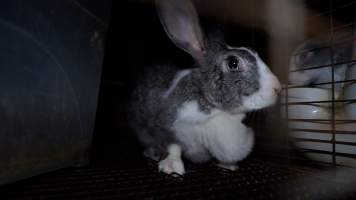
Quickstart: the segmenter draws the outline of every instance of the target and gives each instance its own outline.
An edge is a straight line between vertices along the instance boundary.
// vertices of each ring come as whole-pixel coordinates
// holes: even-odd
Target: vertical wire
[[[291,155],[291,150],[289,142],[289,138],[291,134],[289,128],[289,114],[288,110],[289,110],[288,94],[289,86],[288,88],[289,75],[290,71],[288,68],[287,73],[287,82],[285,85],[284,89],[285,95],[284,99],[285,111],[285,117],[287,121],[286,123],[287,123],[288,130],[286,131],[289,131],[285,134],[284,139],[285,144],[284,144],[287,151],[287,163],[289,166],[291,162],[290,153]],[[288,22],[287,26],[287,30],[290,30],[290,27]],[[288,34],[287,38],[288,37],[287,41],[291,42],[290,41],[290,38]],[[289,42],[287,45],[288,51],[289,53]],[[295,59],[295,56],[291,55],[294,57],[291,59]],[[296,63],[295,60],[292,62]],[[290,16],[289,14],[288,16]]]
[[[284,90],[285,90],[285,110],[287,122],[288,125],[289,123],[289,101],[288,103],[289,98],[288,97],[289,93],[288,92],[289,88],[288,87],[288,83],[287,83]],[[289,130],[288,128],[288,132],[285,136],[285,141],[286,145],[285,143],[287,150],[287,159],[288,165],[290,164],[291,150],[289,142]],[[289,79],[289,70],[287,70],[287,71],[288,81]],[[291,58],[294,59],[295,59],[295,57]],[[294,61],[293,61],[294,63],[296,62]],[[288,126],[289,128],[289,125]]]
[[[332,114],[331,118],[332,122],[331,126],[332,130],[332,161],[333,165],[336,165],[336,153],[335,134],[335,84],[334,75],[335,71],[334,66],[334,34],[333,9],[332,0],[329,0],[329,6],[330,14],[329,18],[330,24],[330,35],[331,33],[329,44],[331,43],[330,48],[331,63],[332,77],[331,76],[332,82],[331,80],[332,84]]]
[[[289,100],[288,95],[288,84],[286,84],[285,91],[286,95],[285,96],[284,103],[285,101],[285,106],[284,106],[286,110],[286,114],[287,124],[289,124],[289,116],[288,107],[289,105],[288,98]],[[288,141],[289,141],[289,137],[290,133],[289,134],[289,129],[288,127],[288,132],[285,137],[285,140],[286,144],[285,144],[287,148],[287,161],[289,165],[290,163],[290,159],[291,159],[290,157],[291,151]],[[289,69],[288,71],[288,78],[289,76]],[[294,58],[295,60],[295,57]],[[289,125],[288,126],[289,128]]]

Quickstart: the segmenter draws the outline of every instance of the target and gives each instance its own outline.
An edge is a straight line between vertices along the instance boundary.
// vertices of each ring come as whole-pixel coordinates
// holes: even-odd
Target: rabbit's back
[[[171,66],[165,66],[160,65],[151,67],[147,70],[145,70],[144,75],[138,83],[133,92],[131,96],[129,108],[130,109],[129,116],[135,118],[135,122],[143,120],[147,121],[146,117],[147,118],[153,119],[154,115],[165,106],[165,103],[162,98],[161,98],[164,94],[169,88],[174,76],[178,70]],[[139,119],[144,118],[146,119]]]
[[[170,128],[175,119],[177,110],[181,106],[185,100],[187,95],[191,97],[185,90],[190,87],[190,82],[188,76],[190,74],[190,70],[182,70],[174,66],[168,65],[157,65],[144,72],[145,75],[138,84],[131,97],[128,116],[131,127],[134,129],[139,138],[146,146],[151,146],[154,142],[166,143],[172,140],[172,135],[170,132]]]

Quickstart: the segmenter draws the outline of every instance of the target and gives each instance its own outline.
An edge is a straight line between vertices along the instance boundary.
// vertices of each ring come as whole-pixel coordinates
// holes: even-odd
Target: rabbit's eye
[[[229,56],[227,59],[227,63],[228,67],[232,70],[238,70],[240,62],[240,60],[234,56]]]

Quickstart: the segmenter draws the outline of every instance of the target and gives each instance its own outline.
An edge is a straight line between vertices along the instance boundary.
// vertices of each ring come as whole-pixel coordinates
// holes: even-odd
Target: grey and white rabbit
[[[266,107],[274,104],[281,88],[278,80],[254,51],[243,47],[238,48],[207,40],[202,31],[194,5],[188,0],[162,0],[155,3],[162,24],[167,34],[176,46],[190,54],[196,62],[190,69],[180,70],[177,66],[167,65],[156,66],[147,72],[138,87],[134,90],[131,102],[129,116],[130,124],[136,133],[140,141],[146,148],[144,154],[159,161],[158,166],[159,170],[169,174],[171,173],[184,174],[185,172],[182,156],[194,162],[204,162],[214,158],[223,166],[235,170],[236,163],[246,157],[252,150],[254,143],[254,135],[252,129],[245,126],[242,122],[246,112]]]
[[[350,60],[352,48],[343,46],[339,47],[334,47],[332,52],[329,43],[329,38],[321,38],[311,39],[305,41],[301,44],[294,50],[293,55],[290,60],[290,64],[289,83],[296,85],[301,85],[318,84],[323,83],[332,82],[332,68],[328,67],[309,69],[310,68],[329,65],[333,63],[337,63]],[[334,66],[334,81],[341,81],[345,80],[346,72],[349,64],[339,64]],[[335,86],[335,98],[337,99],[342,93],[343,83],[333,85]],[[334,43],[338,43],[344,37],[348,36],[345,34],[336,34],[334,37]],[[314,87],[325,88],[332,88],[331,84],[321,84]]]

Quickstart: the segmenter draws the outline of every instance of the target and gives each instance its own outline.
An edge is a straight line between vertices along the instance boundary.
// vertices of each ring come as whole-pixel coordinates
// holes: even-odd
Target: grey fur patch
[[[222,44],[214,43],[214,46],[210,47],[206,57],[206,61],[202,67],[200,81],[201,79],[203,92],[210,103],[223,110],[228,111],[241,105],[242,97],[251,95],[260,88],[258,68],[257,67],[256,58],[249,52],[243,49],[230,49]],[[240,66],[239,70],[226,73],[224,73],[223,66],[228,56],[234,56],[242,59],[245,61],[243,66]]]
[[[344,64],[334,65],[330,67],[326,67],[313,69],[307,69],[313,67],[332,65],[330,64],[335,63],[346,61],[351,59],[352,48],[348,46],[344,47],[340,47],[331,49],[329,42],[329,40],[323,38],[306,41],[299,46],[294,52],[295,55],[292,56],[290,62],[290,69],[289,80],[291,84],[301,85],[316,84],[330,82],[332,82],[332,67],[334,70],[334,81],[341,81],[345,80],[346,72],[349,64]],[[341,93],[342,91],[343,83],[339,84],[335,84],[335,93]],[[327,88],[331,88],[333,86],[330,84],[326,84],[324,85],[318,85],[317,87]]]

